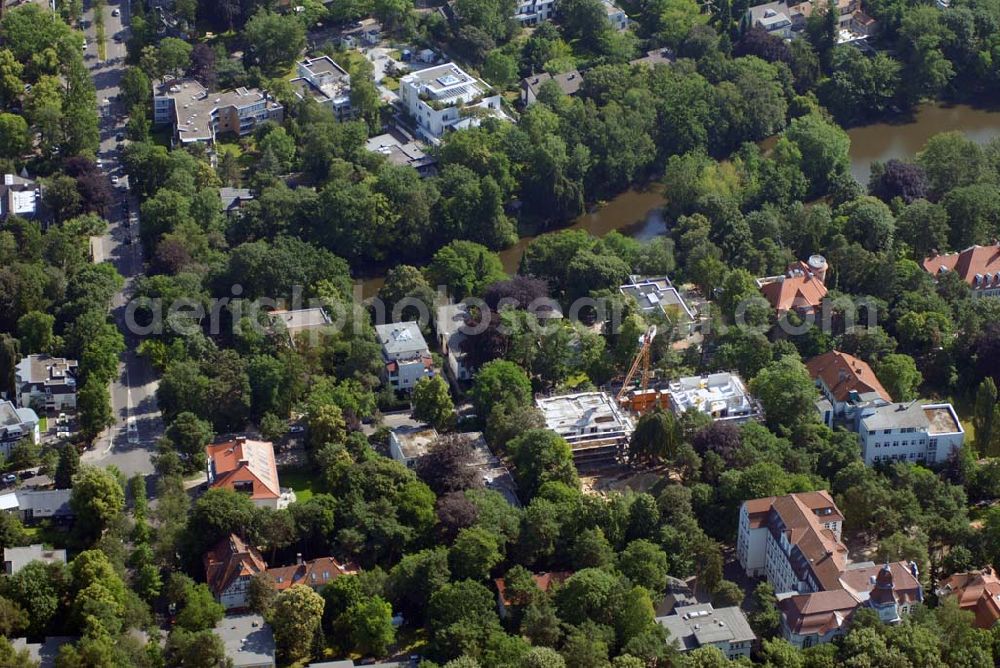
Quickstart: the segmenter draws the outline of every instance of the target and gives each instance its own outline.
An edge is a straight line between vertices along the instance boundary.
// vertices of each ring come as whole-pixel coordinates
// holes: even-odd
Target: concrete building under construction
[[[609,465],[621,460],[633,430],[633,423],[612,397],[602,392],[587,392],[539,399],[537,404],[543,415],[547,427],[565,439],[572,448],[575,464],[579,468]]]

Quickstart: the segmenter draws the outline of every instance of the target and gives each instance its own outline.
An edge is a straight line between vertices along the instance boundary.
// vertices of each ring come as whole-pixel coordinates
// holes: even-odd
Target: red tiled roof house
[[[226,610],[246,608],[249,583],[253,576],[265,571],[267,567],[265,560],[256,548],[248,544],[238,535],[232,533],[203,556],[207,585],[217,599]]]
[[[1000,296],[1000,243],[987,246],[973,245],[959,252],[941,255],[934,254],[924,260],[923,267],[927,272],[936,277],[948,272],[954,272],[969,286],[974,298],[985,296]]]
[[[280,488],[273,447],[270,442],[250,440],[240,437],[233,440],[206,446],[208,482],[212,488],[225,488],[249,495],[255,505],[277,509],[283,508],[295,500],[294,492],[284,491]]]
[[[892,400],[869,365],[864,361],[846,353],[834,350],[812,358],[806,364],[807,370],[825,398],[830,404],[830,415],[823,418],[829,427],[835,418],[854,418],[857,407],[872,405],[888,405]]]

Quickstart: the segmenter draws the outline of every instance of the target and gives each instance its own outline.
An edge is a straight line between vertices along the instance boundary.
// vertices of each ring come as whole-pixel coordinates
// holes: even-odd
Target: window
[[[887,435],[891,434],[892,433],[892,429],[884,429],[883,433]]]

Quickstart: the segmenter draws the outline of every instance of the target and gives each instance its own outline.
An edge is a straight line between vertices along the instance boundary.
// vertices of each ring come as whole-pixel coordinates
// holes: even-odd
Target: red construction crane
[[[637,400],[639,396],[643,396],[647,394],[650,375],[650,350],[651,344],[657,333],[657,329],[655,325],[648,328],[644,335],[639,338],[639,349],[625,378],[616,399],[620,406],[629,403],[629,408],[635,412],[640,412],[648,407],[645,400]],[[638,382],[642,391],[633,396],[630,401],[627,397],[632,382],[641,368],[641,375]]]

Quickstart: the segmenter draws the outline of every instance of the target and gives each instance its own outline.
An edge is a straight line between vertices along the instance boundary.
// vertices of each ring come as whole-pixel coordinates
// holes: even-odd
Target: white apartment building
[[[765,577],[778,593],[788,592],[805,593],[819,591],[838,587],[839,574],[847,567],[847,549],[840,543],[843,516],[827,491],[819,491],[745,501],[741,507],[737,540],[737,559],[749,577]]]
[[[554,17],[555,9],[555,0],[522,0],[518,2],[514,17],[522,26],[533,26],[543,21],[549,20]]]
[[[867,408],[860,413],[857,430],[860,438],[863,459],[867,465],[882,461],[899,461],[937,463],[944,462],[952,452],[962,448],[964,441],[964,430],[958,417],[950,403],[922,403],[914,401]]]
[[[759,418],[762,413],[759,404],[749,393],[742,379],[734,373],[723,372],[702,376],[684,377],[670,383],[667,391],[668,405],[679,416],[690,409],[708,414],[716,421],[743,422]]]
[[[468,306],[464,303],[442,305],[437,309],[435,320],[438,338],[438,345],[441,352],[445,357],[449,374],[455,382],[466,382],[471,381],[473,375],[472,370],[467,363],[467,355],[463,348],[466,337],[464,330],[466,319],[468,315]]]
[[[408,74],[400,80],[399,96],[404,107],[414,122],[418,133],[427,141],[436,144],[447,131],[478,126],[481,116],[490,115],[507,119],[501,108],[501,95],[490,95],[487,86],[451,62]]]
[[[350,101],[350,75],[330,57],[324,55],[319,57],[306,59],[297,63],[297,77],[289,82],[298,98],[303,99],[310,96],[323,106],[331,110],[339,121],[350,120],[356,116]]]
[[[420,379],[434,376],[432,356],[416,321],[399,323],[389,323],[375,326],[376,332],[381,347],[384,364],[384,378],[396,391],[410,391]]]
[[[15,389],[17,406],[28,409],[34,401],[49,411],[61,411],[76,408],[77,387],[76,377],[78,361],[44,355],[31,355],[22,359],[15,368]]]
[[[574,461],[578,467],[589,464],[605,464],[617,460],[626,446],[633,430],[632,420],[624,414],[613,398],[602,392],[586,392],[576,394],[556,396],[539,399],[535,402],[542,413],[547,428],[565,439],[573,451]]]
[[[39,418],[32,408],[18,408],[10,401],[0,401],[0,453],[7,458],[15,445],[24,438],[30,438],[34,444],[38,444],[40,440]]]
[[[628,29],[629,25],[629,18],[627,14],[610,0],[601,0],[607,15],[608,21],[613,29],[620,32]]]
[[[196,79],[187,78],[166,80],[153,85],[154,124],[171,124],[174,129],[174,140],[182,145],[200,142],[214,142],[216,134],[231,133],[241,136],[249,134],[260,124],[267,120],[281,121],[283,117],[283,106],[260,90],[241,87],[231,91],[211,93]]]

